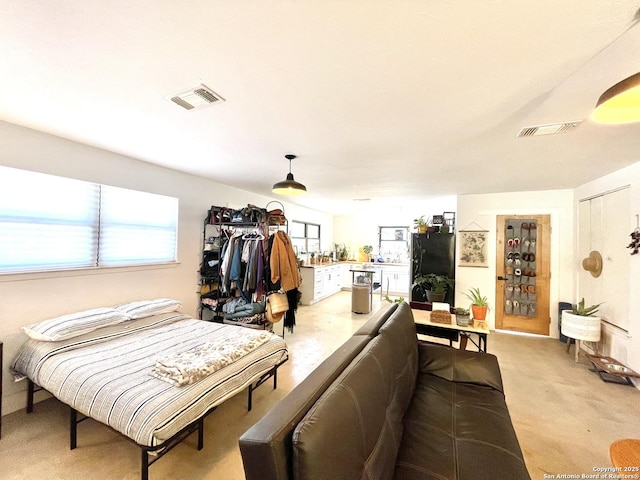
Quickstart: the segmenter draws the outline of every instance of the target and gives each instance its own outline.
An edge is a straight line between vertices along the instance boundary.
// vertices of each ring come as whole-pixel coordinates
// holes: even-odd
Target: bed
[[[15,380],[28,379],[28,411],[33,408],[33,392],[42,388],[70,407],[71,415],[70,446],[76,448],[76,424],[87,418],[95,419],[128,437],[142,449],[142,478],[147,479],[150,465],[192,432],[198,431],[198,450],[203,446],[203,419],[225,400],[248,388],[251,409],[251,390],[273,376],[275,389],[277,368],[288,359],[287,345],[282,338],[271,333],[203,321],[174,311],[133,318],[127,313],[124,319],[69,338],[44,341],[31,338],[20,349],[12,365]],[[205,375],[179,387],[152,373],[162,359],[174,359],[186,352],[196,351],[203,346],[227,345],[242,341],[238,339],[251,339],[251,348],[241,348]]]

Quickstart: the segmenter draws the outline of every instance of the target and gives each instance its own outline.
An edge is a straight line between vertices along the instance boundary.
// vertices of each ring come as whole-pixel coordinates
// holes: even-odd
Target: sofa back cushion
[[[402,434],[402,418],[413,394],[417,372],[417,340],[410,308],[405,303],[394,312],[380,330],[379,334],[361,352],[318,400],[296,427],[293,436],[293,478],[297,480],[374,479],[391,479]]]
[[[389,318],[397,309],[399,305],[396,303],[392,303],[384,302],[378,311],[353,334],[354,336],[358,336],[362,335],[372,337],[378,335],[379,330]]]
[[[385,323],[397,308],[396,304],[384,304],[361,328],[358,333],[351,337],[333,353],[268,413],[239,438],[239,442],[246,480],[288,480],[292,478],[292,435],[296,425],[325,391],[370,341],[372,337],[377,335],[381,325]]]

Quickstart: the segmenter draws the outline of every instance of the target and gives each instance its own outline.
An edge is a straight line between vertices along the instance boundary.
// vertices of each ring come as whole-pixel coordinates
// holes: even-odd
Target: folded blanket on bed
[[[226,338],[219,341],[208,342],[186,351],[158,359],[149,375],[177,386],[188,385],[200,380],[216,372],[254,350],[268,340],[272,334],[267,332],[256,333],[244,330],[247,333],[232,339]]]

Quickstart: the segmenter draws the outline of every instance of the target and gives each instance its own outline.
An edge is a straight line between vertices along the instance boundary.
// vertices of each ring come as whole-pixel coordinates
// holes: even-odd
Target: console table
[[[451,347],[453,341],[460,341],[460,349],[466,348],[466,340],[470,339],[477,347],[479,351],[487,353],[487,337],[490,332],[485,323],[482,327],[466,326],[460,326],[456,324],[455,315],[451,314],[451,323],[447,324],[432,322],[430,320],[430,311],[419,309],[412,309],[417,333],[424,335],[448,339]],[[478,344],[471,337],[472,334],[478,336]],[[462,335],[464,341],[460,340]]]

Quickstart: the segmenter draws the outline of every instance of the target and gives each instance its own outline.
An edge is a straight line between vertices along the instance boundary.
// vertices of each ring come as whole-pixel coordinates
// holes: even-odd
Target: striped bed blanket
[[[55,342],[28,340],[20,349],[12,365],[12,371],[16,380],[27,377],[63,402],[85,415],[112,427],[141,445],[153,447],[162,443],[215,406],[238,393],[284,360],[288,354],[286,344],[282,338],[270,333],[194,319],[186,315],[174,312],[156,315],[105,328],[71,339]],[[240,355],[232,354],[233,359],[199,379],[179,387],[151,375],[158,360],[183,354],[206,344],[242,343],[240,336],[253,345]]]

